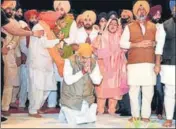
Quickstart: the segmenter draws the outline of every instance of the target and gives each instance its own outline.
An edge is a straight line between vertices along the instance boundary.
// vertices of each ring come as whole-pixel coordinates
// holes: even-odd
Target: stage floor
[[[97,122],[95,123],[80,125],[74,126],[58,122],[58,114],[46,114],[42,116],[44,117],[40,119],[28,117],[28,114],[12,114],[5,123],[1,123],[1,128],[127,128],[131,127],[128,121],[127,121],[129,117],[125,117],[113,116],[108,115],[108,114],[97,116]],[[162,123],[165,121],[161,120],[157,120],[156,117],[157,116],[152,116],[151,123],[148,124],[148,127],[149,126],[153,126],[150,128],[162,128]],[[147,127],[147,123],[143,123],[143,128],[146,127]],[[175,122],[173,122],[173,127],[171,128],[175,128]]]

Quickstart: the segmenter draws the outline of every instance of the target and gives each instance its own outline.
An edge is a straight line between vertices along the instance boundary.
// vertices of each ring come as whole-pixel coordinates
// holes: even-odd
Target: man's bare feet
[[[57,110],[56,109],[55,107],[52,108],[48,108],[43,111],[45,113],[49,113]]]
[[[142,118],[142,121],[146,122],[150,122],[150,119],[148,118]]]
[[[163,125],[163,127],[172,127],[172,120],[166,120]]]
[[[39,115],[40,114],[45,114],[45,110],[41,110],[41,109],[37,111]]]
[[[130,117],[132,118],[128,119],[129,122],[133,122],[137,120],[140,120],[140,118]]]
[[[31,114],[29,113],[30,118],[31,117],[38,118],[42,118],[42,116],[41,115],[37,113],[38,114]]]
[[[162,115],[158,114],[160,115],[157,115],[157,117],[160,121],[161,120],[163,119]]]

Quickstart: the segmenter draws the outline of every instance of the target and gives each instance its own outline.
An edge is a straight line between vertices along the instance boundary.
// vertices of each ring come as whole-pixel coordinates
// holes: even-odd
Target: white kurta
[[[28,52],[27,64],[29,69],[29,85],[30,83],[29,90],[29,99],[30,103],[29,108],[29,113],[32,114],[36,114],[38,110],[42,107],[50,92],[50,91],[55,90],[57,89],[56,82],[54,74],[54,64],[50,55],[47,49],[47,48],[51,48],[55,46],[59,41],[58,39],[54,40],[47,40],[46,33],[40,38],[39,38],[31,36],[30,38],[30,42]],[[38,30],[44,30],[40,24],[38,24],[33,27],[33,31]]]
[[[46,33],[45,36],[41,37],[42,38],[32,37],[30,39],[30,43],[29,47],[27,63],[29,67],[29,73],[32,68],[33,74],[35,76],[30,77],[33,82],[29,82],[33,85],[34,84],[38,87],[35,87],[41,90],[56,90],[56,82],[54,74],[54,64],[50,55],[47,49],[47,48],[51,48],[55,46],[59,41],[58,39],[54,40],[47,40]],[[38,24],[34,26],[33,31],[38,30],[44,30],[40,24]],[[35,75],[34,73],[35,71]]]
[[[77,31],[76,42],[77,44],[84,43],[85,43],[86,39],[87,39],[88,35],[85,30],[83,26],[81,29],[80,27]],[[98,31],[97,30],[93,28],[93,29],[89,36],[91,41],[92,43],[98,35]]]
[[[20,69],[20,85],[21,89],[20,87],[19,98],[19,107],[25,107],[25,102],[26,104],[28,94],[27,91],[28,93],[29,81],[28,68],[26,64],[21,64]],[[20,42],[19,40],[20,48],[21,52],[25,54],[27,58],[28,54],[28,51],[26,38],[27,37],[23,36],[21,37],[20,38]],[[21,28],[23,28],[28,27],[27,23],[23,21],[19,21],[19,22],[21,26]]]
[[[127,66],[128,80],[128,85],[134,86],[138,85],[139,86],[147,86],[156,85],[156,74],[154,72],[154,64],[150,63],[141,63],[137,64],[130,64]],[[120,44],[122,48],[126,49],[130,49],[130,43],[131,45],[130,38],[130,33],[129,28],[130,27],[126,26],[122,35],[121,38]],[[163,44],[163,43],[165,36],[164,29],[162,26],[161,28],[157,27],[156,36],[156,40],[157,44]],[[143,34],[145,34],[145,29],[144,25],[140,24]]]
[[[62,122],[67,122],[69,124],[81,124],[95,122],[96,120],[96,116],[97,104],[92,104],[90,107],[88,103],[89,102],[83,101],[81,111],[74,110],[67,107],[61,105],[61,110],[59,116],[59,121]],[[82,78],[84,76],[81,71],[73,75],[73,69],[71,65],[69,60],[67,59],[65,60],[64,71],[64,81],[69,85],[70,85],[76,82]],[[96,62],[96,65],[94,69],[90,75],[89,75],[93,83],[98,85],[99,84],[101,83],[102,77],[101,73],[100,72],[98,64]]]
[[[161,82],[165,84],[164,93],[164,102],[166,114],[166,118],[167,120],[171,120],[173,119],[175,104],[175,65],[162,65],[161,68],[161,73],[160,71],[161,78]],[[156,48],[157,52],[156,54],[162,55],[163,53],[164,43],[159,46],[157,44]],[[164,37],[159,37],[162,38]]]

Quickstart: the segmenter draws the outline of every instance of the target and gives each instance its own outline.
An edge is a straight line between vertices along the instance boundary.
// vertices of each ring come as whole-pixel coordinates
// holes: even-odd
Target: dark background
[[[108,12],[108,11],[113,10],[117,11],[120,14],[121,9],[129,9],[131,10],[136,0],[70,0],[71,4],[71,6],[72,10],[70,10],[76,14],[78,14],[87,9],[91,9],[97,12],[98,13],[102,11]],[[17,0],[20,5],[22,8],[27,9],[47,10],[53,10],[53,0]],[[162,5],[163,9],[163,15],[162,13],[163,19],[167,19],[169,18],[171,13],[170,14],[169,4],[169,0],[148,0],[151,6],[159,4]]]

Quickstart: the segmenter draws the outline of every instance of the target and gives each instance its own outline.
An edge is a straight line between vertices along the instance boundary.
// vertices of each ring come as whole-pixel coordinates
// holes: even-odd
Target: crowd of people
[[[29,99],[28,111],[30,117],[41,118],[43,114],[53,110],[58,105],[60,106],[59,119],[60,122],[66,122],[70,124],[76,124],[91,123],[96,121],[96,116],[106,113],[115,116],[116,113],[122,116],[132,116],[129,121],[141,120],[149,123],[152,112],[158,115],[158,119],[162,119],[165,112],[166,120],[163,126],[167,127],[171,127],[175,108],[175,45],[176,41],[175,32],[176,14],[176,1],[170,0],[170,9],[173,17],[165,21],[162,21],[162,6],[158,5],[151,7],[147,1],[138,1],[134,4],[133,10],[123,9],[119,17],[116,11],[104,12],[97,14],[92,10],[86,10],[75,17],[70,11],[71,7],[69,1],[55,0],[53,4],[54,10],[44,11],[39,11],[35,9],[29,10],[23,13],[22,7],[16,7],[16,1],[4,0],[1,6],[2,27],[1,28],[1,46],[2,54],[1,65],[3,65],[1,79],[3,89],[2,96],[2,103],[1,112],[3,116],[10,116],[9,107],[15,107],[22,111],[27,107],[26,103]],[[48,107],[45,111],[42,107],[47,101]],[[7,26],[11,23],[11,28]]]

